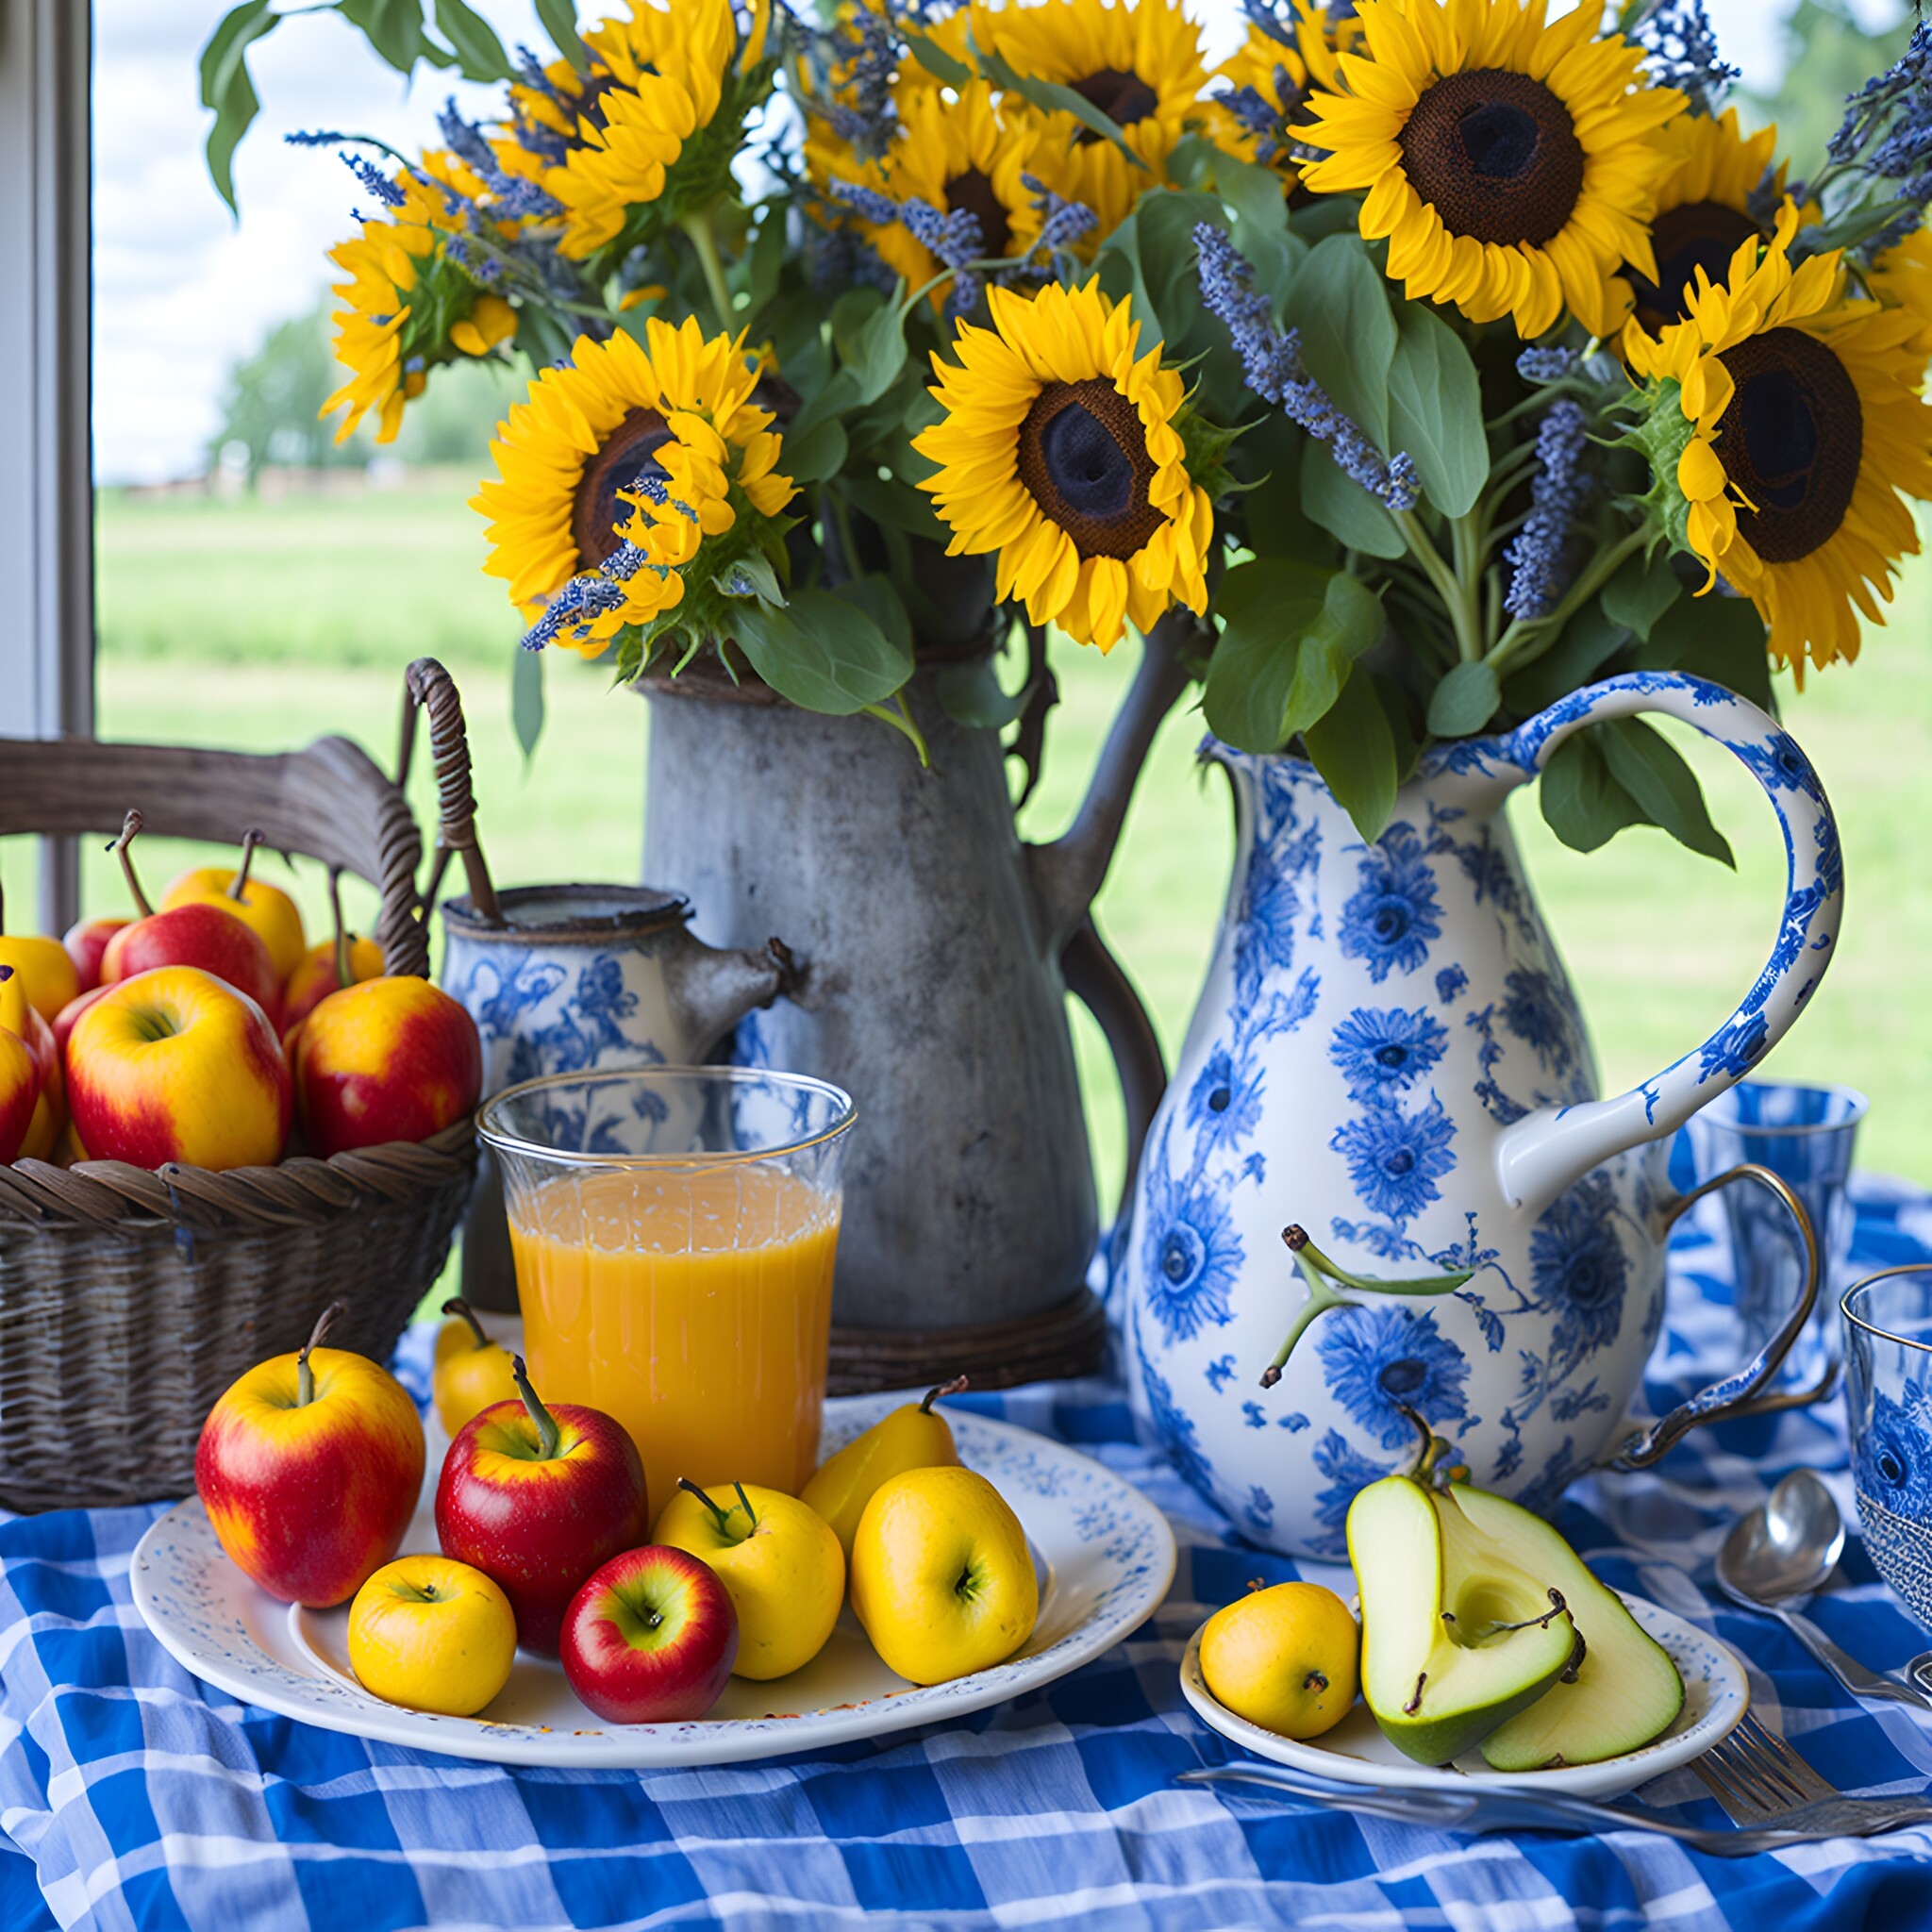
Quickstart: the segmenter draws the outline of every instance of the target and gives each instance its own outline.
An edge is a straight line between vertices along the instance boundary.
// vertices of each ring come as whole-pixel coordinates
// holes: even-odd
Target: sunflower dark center
[[[574,499],[572,532],[581,569],[590,569],[613,554],[621,544],[616,526],[629,521],[630,508],[620,500],[620,491],[634,491],[641,478],[666,475],[655,459],[655,451],[672,437],[668,426],[658,411],[640,407],[629,411],[584,468]]]
[[[1377,1380],[1385,1393],[1398,1399],[1414,1394],[1424,1385],[1427,1375],[1426,1365],[1419,1358],[1408,1357],[1391,1362],[1380,1371]]]
[[[1724,282],[1730,258],[1740,243],[1762,232],[1747,215],[1720,202],[1707,200],[1681,205],[1659,215],[1651,235],[1659,272],[1656,284],[1631,274],[1641,325],[1654,332],[1684,318],[1700,267],[1714,285]]]
[[[1138,410],[1105,378],[1093,378],[1075,383],[1048,383],[1035,400],[1018,433],[1018,475],[1044,514],[1068,533],[1083,557],[1103,556],[1124,561],[1134,556],[1159,528],[1163,517],[1149,502],[1148,488],[1155,472]]]
[[[1399,139],[1406,173],[1420,196],[1431,204],[1452,234],[1504,245],[1548,242],[1569,221],[1583,187],[1584,154],[1566,107],[1547,87],[1527,75],[1501,70],[1481,70],[1444,76],[1423,92]]]
[[[1099,70],[1071,84],[1071,89],[1123,128],[1132,125],[1155,110],[1158,101],[1158,91],[1131,71],[1109,68]],[[1084,126],[1075,138],[1076,144],[1089,144],[1102,138]]]
[[[1008,215],[996,195],[990,178],[980,169],[973,168],[947,179],[942,190],[947,211],[969,211],[979,225],[981,255],[989,258],[1006,255],[1011,236]]]
[[[1739,511],[1739,528],[1760,558],[1774,563],[1796,561],[1817,550],[1839,530],[1855,492],[1862,453],[1862,411],[1856,385],[1829,347],[1803,331],[1780,327],[1746,341],[1721,356],[1735,386],[1732,401],[1720,421],[1716,447],[1728,479],[1755,509]]]

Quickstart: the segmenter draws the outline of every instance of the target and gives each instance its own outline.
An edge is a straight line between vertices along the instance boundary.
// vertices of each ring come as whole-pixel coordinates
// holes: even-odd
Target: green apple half
[[[1559,1680],[1541,1699],[1491,1733],[1480,1744],[1484,1759],[1497,1771],[1514,1772],[1597,1762],[1639,1748],[1661,1734],[1675,1720],[1684,1701],[1684,1685],[1674,1660],[1636,1622],[1619,1597],[1593,1575],[1556,1528],[1522,1507],[1481,1490],[1457,1484],[1447,1501],[1491,1550],[1560,1591],[1587,1652],[1574,1677]]]
[[[1482,1741],[1543,1697],[1581,1658],[1582,1647],[1548,1564],[1524,1562],[1513,1542],[1507,1549],[1474,1525],[1455,1501],[1406,1474],[1368,1485],[1354,1500],[1347,1518],[1347,1541],[1360,1597],[1363,1631],[1361,1682],[1364,1698],[1383,1733],[1406,1755],[1424,1764],[1441,1765]]]

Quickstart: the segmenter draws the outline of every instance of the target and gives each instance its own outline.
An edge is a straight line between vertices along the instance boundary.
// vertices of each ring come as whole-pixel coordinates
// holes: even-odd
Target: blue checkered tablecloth
[[[1154,1619],[1107,1656],[1038,1694],[949,1725],[744,1767],[638,1773],[507,1770],[363,1742],[245,1707],[188,1676],[147,1634],[129,1600],[129,1557],[156,1508],[0,1521],[0,1928],[396,1929],[403,1927],[834,1926],[880,1911],[924,1926],[1218,1927],[1257,1923],[1344,1928],[1554,1928],[1666,1924],[1688,1932],[1932,1925],[1932,1829],[1822,1844],[1736,1862],[1706,1857],[1647,1834],[1468,1838],[1173,1781],[1177,1771],[1239,1756],[1182,1703],[1176,1667],[1191,1629],[1254,1578],[1289,1579],[1296,1567],[1241,1543],[1154,1453],[1137,1445],[1120,1387],[1096,1379],[971,1399],[978,1407],[1077,1444],[1145,1489],[1172,1517],[1182,1550],[1173,1591]],[[1830,1780],[1858,1793],[1921,1790],[1932,1783],[1932,1717],[1857,1707],[1775,1623],[1714,1603],[1709,1566],[1724,1525],[1800,1461],[1824,1470],[1851,1516],[1840,1407],[1695,1434],[1653,1474],[1582,1483],[1566,1499],[1560,1526],[1603,1574],[1712,1628],[1748,1660],[1755,1707]],[[1659,1407],[1729,1359],[1722,1254],[1706,1222],[1686,1224],[1674,1254],[1673,1307],[1650,1396]],[[1896,1666],[1926,1641],[1874,1575],[1856,1539],[1816,1620],[1871,1664]],[[1860,1185],[1857,1260],[1874,1267],[1932,1255],[1932,1198],[1868,1176]],[[1644,1799],[1699,1823],[1724,1822],[1690,1772],[1649,1786]],[[406,1342],[403,1365],[421,1378],[426,1340]]]

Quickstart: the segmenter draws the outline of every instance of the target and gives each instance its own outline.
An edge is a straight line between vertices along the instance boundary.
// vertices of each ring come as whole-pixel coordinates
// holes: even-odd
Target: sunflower
[[[1700,275],[1685,319],[1652,340],[1632,318],[1623,342],[1632,372],[1650,380],[1648,436],[1665,501],[1679,508],[1678,540],[1707,567],[1707,590],[1719,573],[1754,601],[1769,625],[1771,653],[1798,672],[1858,653],[1858,612],[1880,624],[1898,558],[1919,548],[1906,496],[1932,499],[1932,413],[1920,398],[1925,358],[1912,344],[1919,320],[1908,311],[1845,298],[1845,274],[1838,251],[1812,257],[1793,271],[1789,252],[1798,215],[1788,203],[1770,245],[1752,236],[1739,245],[1720,284]]]
[[[604,565],[632,544],[653,568],[627,577],[625,606],[606,611],[585,639],[558,638],[593,656],[624,624],[641,622],[682,594],[661,573],[688,563],[704,539],[729,532],[746,507],[761,518],[775,518],[795,492],[791,481],[775,470],[780,445],[770,413],[750,401],[760,372],[741,337],[706,337],[694,317],[676,328],[654,317],[643,323],[643,341],[621,333],[601,343],[580,337],[567,365],[544,370],[531,384],[526,400],[512,407],[491,448],[500,475],[484,483],[471,507],[491,519],[486,573],[508,580],[510,596],[529,620],[573,578]]]
[[[1361,0],[1357,9],[1364,51],[1337,56],[1341,88],[1311,95],[1307,141],[1326,158],[1301,170],[1313,192],[1367,192],[1358,223],[1364,239],[1389,241],[1388,271],[1410,297],[1451,303],[1478,324],[1512,314],[1520,336],[1533,339],[1554,326],[1567,306],[1593,335],[1609,334],[1629,311],[1634,297],[1619,273],[1626,262],[1654,281],[1657,268],[1647,229],[1657,183],[1671,162],[1658,130],[1687,104],[1678,91],[1643,86],[1641,51],[1617,35],[1594,36],[1598,9],[1586,5],[1546,25],[1545,0]]]
[[[1220,130],[1222,143],[1238,156],[1275,169],[1291,191],[1299,179],[1292,155],[1292,142],[1300,137],[1289,125],[1300,119],[1307,87],[1308,68],[1297,49],[1252,21],[1241,48],[1216,71],[1215,78],[1226,83],[1226,90],[1211,98],[1227,119]]]
[[[945,215],[965,209],[978,221],[980,256],[1024,258],[1041,234],[1041,215],[1023,177],[1034,172],[1041,137],[1040,121],[1018,103],[1000,110],[987,83],[976,80],[953,96],[930,86],[908,92],[901,99],[901,129],[878,160],[865,159],[820,125],[807,143],[808,172],[826,193],[834,181],[855,182],[901,202],[917,198]],[[889,268],[915,291],[935,278],[943,265],[903,224],[858,222],[858,231]],[[942,286],[930,292],[935,308],[943,305],[948,292]]]
[[[1899,309],[1915,316],[1918,326],[1911,344],[1918,353],[1932,358],[1932,229],[1919,228],[1881,254],[1862,276],[1868,292],[1888,308]]]
[[[952,531],[949,555],[997,553],[997,595],[1022,598],[1034,624],[1055,623],[1074,640],[1111,649],[1128,620],[1143,631],[1177,599],[1200,614],[1208,608],[1204,569],[1214,526],[1210,497],[1190,473],[1183,433],[1188,425],[1182,377],[1163,365],[1158,346],[1136,359],[1139,326],[1125,302],[1115,305],[1091,281],[1077,291],[1052,284],[1031,298],[994,285],[988,292],[992,327],[958,324],[956,365],[933,358],[943,420],[915,438],[914,447],[940,467],[923,487]]]
[[[1658,138],[1674,158],[1670,171],[1658,183],[1651,237],[1657,271],[1655,280],[1632,270],[1637,319],[1652,335],[1683,319],[1700,268],[1712,282],[1723,277],[1739,244],[1754,237],[1769,241],[1772,233],[1750,210],[1754,193],[1769,175],[1773,199],[1782,199],[1788,164],[1774,164],[1777,129],[1770,125],[1746,138],[1740,131],[1735,108],[1717,117],[1686,113],[1670,124]],[[1801,222],[1819,219],[1814,205],[1800,210]]]
[[[423,155],[417,168],[402,170],[384,196],[385,212],[361,219],[361,234],[331,249],[329,257],[350,278],[331,287],[344,306],[336,312],[335,358],[353,373],[323,405],[319,415],[347,409],[334,440],[344,441],[372,410],[377,417],[377,442],[394,441],[408,402],[423,393],[430,368],[463,356],[482,357],[515,334],[517,314],[504,298],[486,291],[451,258],[447,244],[459,230],[446,190],[474,202],[483,196],[483,183],[444,151]],[[380,187],[373,172],[364,178]]]
[[[538,182],[564,209],[558,254],[579,261],[627,234],[635,208],[649,208],[673,220],[688,206],[705,206],[724,187],[747,107],[763,92],[760,75],[770,8],[760,4],[742,38],[728,0],[675,0],[675,5],[628,0],[629,18],[611,18],[583,36],[591,64],[585,76],[561,60],[510,87],[515,136],[496,147],[505,172]]]
[[[1168,159],[1184,133],[1209,117],[1203,97],[1208,79],[1197,28],[1174,0],[1044,0],[1044,4],[990,8],[975,0],[970,31],[980,49],[1000,56],[1021,75],[1072,89],[1116,123],[1139,167],[1115,143],[1095,134],[1071,114],[1049,115],[1040,153],[1052,166],[1039,177],[1066,199],[1086,204],[1099,219],[1088,244],[1090,249],[1124,220],[1143,190],[1165,181]]]

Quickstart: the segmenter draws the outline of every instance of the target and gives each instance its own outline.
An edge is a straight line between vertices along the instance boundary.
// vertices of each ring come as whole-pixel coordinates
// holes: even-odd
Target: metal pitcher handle
[[[1656,1462],[1680,1439],[1695,1426],[1807,1406],[1827,1397],[1836,1388],[1840,1365],[1834,1363],[1816,1386],[1808,1390],[1773,1391],[1768,1388],[1815,1307],[1821,1274],[1821,1259],[1815,1232],[1806,1209],[1787,1182],[1774,1171],[1757,1163],[1744,1163],[1708,1180],[1674,1201],[1663,1213],[1665,1235],[1696,1201],[1734,1181],[1747,1178],[1774,1193],[1791,1214],[1804,1257],[1804,1282],[1798,1301],[1779,1329],[1742,1370],[1697,1393],[1645,1428],[1622,1439],[1603,1465],[1622,1470],[1646,1468]]]
[[[1740,1080],[1787,1032],[1820,983],[1832,956],[1841,914],[1844,883],[1838,828],[1819,776],[1794,740],[1763,710],[1722,687],[1683,674],[1648,671],[1610,678],[1568,696],[1490,748],[1514,769],[1509,782],[1522,783],[1541,774],[1558,744],[1591,723],[1653,712],[1676,717],[1729,749],[1760,783],[1783,830],[1788,855],[1788,891],[1773,956],[1733,1014],[1704,1044],[1623,1095],[1565,1108],[1541,1108],[1505,1130],[1497,1141],[1498,1174],[1507,1199],[1536,1212],[1601,1163],[1637,1145],[1673,1134],[1696,1110]]]

